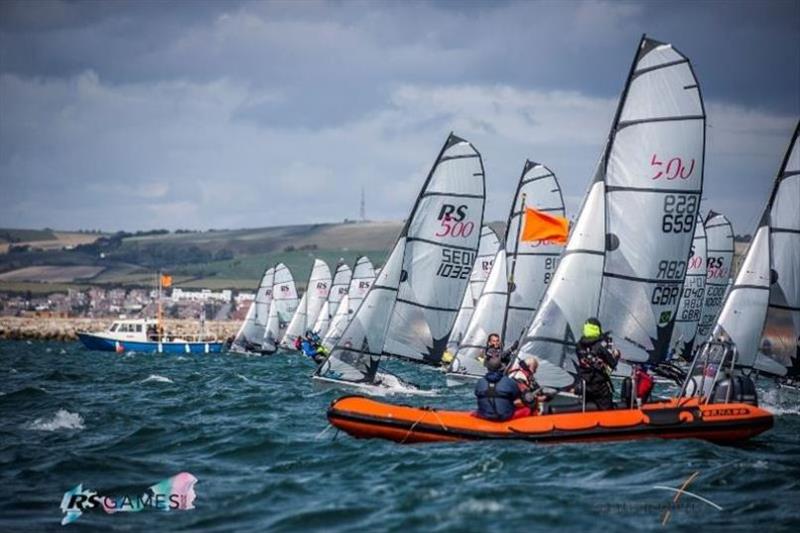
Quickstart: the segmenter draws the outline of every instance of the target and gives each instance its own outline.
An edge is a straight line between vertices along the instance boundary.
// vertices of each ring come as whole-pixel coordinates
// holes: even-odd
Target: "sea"
[[[87,352],[78,343],[0,342],[0,531],[478,531],[687,531],[800,531],[800,399],[766,381],[759,382],[761,404],[775,414],[775,428],[740,446],[722,446],[695,440],[543,445],[520,442],[487,442],[403,445],[377,440],[357,440],[328,426],[325,408],[344,392],[315,390],[310,379],[311,362],[296,354],[282,353],[263,357],[221,354],[176,356]],[[107,513],[95,505],[62,527],[64,494],[69,491],[118,497],[142,495],[152,485],[183,472],[195,477],[193,508]],[[447,389],[442,374],[433,369],[393,362],[396,372],[434,392],[431,397],[395,396],[391,401],[471,410],[475,402],[470,388]],[[675,488],[690,491],[675,502]]]

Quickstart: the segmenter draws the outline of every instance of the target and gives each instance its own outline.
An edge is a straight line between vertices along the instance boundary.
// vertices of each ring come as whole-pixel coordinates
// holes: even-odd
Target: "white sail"
[[[308,290],[303,294],[280,343],[280,346],[289,349],[294,349],[294,344],[296,339],[303,336],[306,330],[307,319],[308,315],[307,311],[308,307],[307,303]]]
[[[321,337],[325,335],[329,326],[331,321],[330,308],[330,302],[325,301],[318,315],[317,319],[313,325],[310,329],[315,333]]]
[[[234,345],[247,349],[251,347],[258,348],[263,337],[268,317],[269,309],[272,298],[272,290],[274,274],[274,267],[269,267],[265,271],[262,277],[254,299],[245,319],[234,340]]]
[[[336,313],[332,318],[330,324],[322,341],[323,346],[329,351],[335,346],[345,329],[350,320],[352,312],[349,303],[349,294],[346,294],[340,302]]]
[[[369,258],[365,256],[362,256],[357,259],[353,269],[353,273],[347,293],[349,302],[349,308],[350,314],[355,312],[365,297],[375,279],[377,274]]]
[[[262,351],[273,352],[277,350],[277,346],[298,306],[298,296],[295,282],[290,270],[282,262],[275,266],[272,293],[272,299],[262,345]]]
[[[688,263],[680,301],[679,303],[670,345],[673,355],[687,360],[691,358],[695,344],[698,324],[703,310],[706,276],[706,251],[707,247],[706,236],[702,220],[698,217],[695,228],[692,252]]]
[[[331,274],[328,265],[320,259],[315,259],[309,278],[305,292],[281,342],[282,346],[293,349],[296,338],[305,334],[305,332],[312,329],[315,324],[323,305],[327,300],[331,284]]]
[[[759,343],[766,316],[770,290],[769,241],[769,226],[765,224],[758,229],[729,293],[726,298],[713,332],[715,338],[721,337],[734,343],[738,351],[737,366],[752,368],[756,359],[759,348]]]
[[[500,334],[503,324],[504,313],[508,303],[508,286],[506,253],[504,249],[499,249],[495,256],[489,277],[484,285],[482,293],[476,305],[464,337],[456,353],[449,371],[478,376],[482,375],[486,372],[483,367],[483,353],[486,346],[488,335],[492,333]]]
[[[553,172],[544,165],[526,160],[508,218],[505,237],[509,276],[510,292],[504,327],[501,334],[506,346],[520,340],[528,327],[556,268],[564,245],[550,240],[524,241],[522,237],[524,215],[527,208],[532,208],[540,212],[563,218],[565,213],[563,200],[559,184]]]
[[[469,288],[465,291],[448,341],[447,350],[455,354],[465,334],[474,310],[475,305],[480,297],[482,291],[491,270],[494,258],[500,245],[500,241],[496,234],[488,225],[483,225],[480,238],[478,254],[470,276]]]
[[[769,209],[771,266],[775,280],[770,289],[769,305],[763,340],[761,345],[766,355],[775,359],[786,367],[793,367],[792,359],[798,357],[798,344],[800,340],[800,140],[798,136],[800,129],[800,120],[797,125],[774,190]]]
[[[406,241],[401,281],[384,348],[384,354],[436,366],[440,362],[476,258],[483,219],[485,192],[483,166],[480,154],[470,143],[451,134],[430,172],[402,234]]]
[[[386,335],[396,298],[402,272],[404,250],[406,246],[406,237],[401,237],[397,242],[383,268],[369,291],[325,361],[316,371],[315,375],[331,379],[357,383],[373,383],[376,376]]]
[[[356,261],[348,291],[339,303],[337,310],[332,319],[322,343],[329,351],[335,346],[345,329],[351,318],[358,308],[375,280],[375,270],[370,260],[365,256],[360,256]]]
[[[334,381],[376,384],[380,359],[383,353],[430,362],[439,362],[457,310],[456,306],[466,287],[477,250],[484,205],[484,176],[480,155],[469,142],[450,134],[427,178],[403,230],[385,265],[325,362],[318,369],[316,376]]]
[[[731,280],[734,251],[734,235],[732,225],[725,216],[711,211],[708,215],[705,222],[707,249],[707,273],[702,314],[698,324],[697,337],[698,341],[705,341],[711,333],[720,311],[728,290]]]
[[[605,240],[605,202],[604,183],[598,180],[590,187],[579,215],[570,232],[567,245],[532,323],[518,353],[518,358],[524,359],[534,355],[541,361],[536,379],[542,386],[563,387],[572,383],[573,379],[565,370],[573,370],[572,363],[575,359],[575,346],[588,313],[598,308],[602,281]]]
[[[329,315],[328,320],[336,313],[341,300],[348,292],[352,277],[353,272],[347,264],[339,264],[336,269],[332,282],[328,297],[329,308],[328,311]]]
[[[606,330],[611,331],[626,360],[637,362],[663,360],[667,355],[678,303],[686,271],[702,189],[705,145],[705,112],[698,84],[688,59],[671,46],[643,37],[618,109],[605,155],[601,177],[606,184],[606,253],[598,317]]]

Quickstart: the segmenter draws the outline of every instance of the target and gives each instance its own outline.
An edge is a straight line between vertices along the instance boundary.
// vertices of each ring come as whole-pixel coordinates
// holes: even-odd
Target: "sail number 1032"
[[[475,259],[475,252],[463,250],[458,250],[443,248],[441,250],[441,262],[436,272],[437,276],[448,278],[464,279],[468,279],[472,269]]]

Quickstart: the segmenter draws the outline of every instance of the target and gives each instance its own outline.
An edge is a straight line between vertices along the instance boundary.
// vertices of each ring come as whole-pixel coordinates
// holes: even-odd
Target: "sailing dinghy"
[[[347,294],[352,275],[350,267],[347,264],[341,263],[336,268],[327,300],[323,306],[312,329],[314,332],[322,338],[326,335],[331,322],[339,307],[342,298]]]
[[[263,274],[253,302],[250,307],[244,321],[233,340],[230,351],[241,353],[257,353],[261,351],[261,341],[264,335],[273,293],[274,267],[268,267]]]
[[[329,351],[334,347],[353,315],[360,305],[375,279],[375,270],[370,260],[365,255],[356,259],[350,284],[346,293],[341,300],[329,327],[322,341],[324,348]]]
[[[294,279],[286,264],[280,263],[274,267],[274,275],[272,291],[272,298],[261,348],[262,353],[270,354],[277,351],[279,342],[298,306],[298,296]]]
[[[666,359],[693,239],[702,188],[705,144],[705,113],[699,86],[689,60],[669,44],[643,37],[630,71],[604,151],[561,260],[519,351],[518,359],[536,356],[541,361],[536,377],[540,385],[559,388],[573,384],[575,349],[583,323],[590,317],[598,317],[605,330],[614,332],[614,340],[626,361],[656,363]]]
[[[767,204],[736,279],[727,295],[712,333],[713,338],[732,343],[735,348],[735,365],[744,375],[756,370],[783,376],[796,358],[800,336],[800,210],[797,205],[800,194],[800,150],[798,146],[799,120],[777,175]]]
[[[489,333],[498,333],[505,342],[505,346],[510,347],[520,339],[529,325],[556,268],[566,235],[553,235],[553,222],[565,230],[564,207],[560,186],[553,172],[546,166],[527,160],[522,171],[508,217],[503,253],[496,256],[491,272],[468,326],[466,334],[446,375],[446,382],[451,386],[474,382],[485,373],[482,357]]]
[[[295,350],[295,341],[313,327],[324,305],[327,301],[331,283],[331,274],[328,265],[320,259],[315,259],[305,291],[280,344],[284,349]]]
[[[389,391],[409,392],[415,390],[395,376],[379,370],[381,358],[388,356],[436,365],[440,362],[477,254],[484,212],[485,180],[481,156],[471,143],[451,134],[441,150],[426,180],[402,231],[378,277],[326,360],[312,376],[317,385],[344,386],[379,394]]]
[[[707,248],[707,273],[703,306],[701,318],[698,324],[697,338],[701,340],[707,339],[711,333],[720,311],[730,284],[733,267],[734,245],[734,235],[731,223],[724,215],[710,211],[706,218],[705,224]]]

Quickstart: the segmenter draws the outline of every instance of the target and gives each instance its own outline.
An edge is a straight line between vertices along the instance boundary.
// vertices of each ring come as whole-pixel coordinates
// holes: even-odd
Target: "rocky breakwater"
[[[114,319],[78,318],[42,318],[0,317],[0,339],[17,340],[38,340],[73,341],[78,339],[77,331],[99,331],[107,329]],[[165,328],[170,334],[181,337],[187,337],[195,335],[199,332],[200,326],[198,322],[193,320],[164,320]],[[234,321],[207,321],[205,326],[208,333],[217,336],[221,341],[235,334],[241,323]]]

